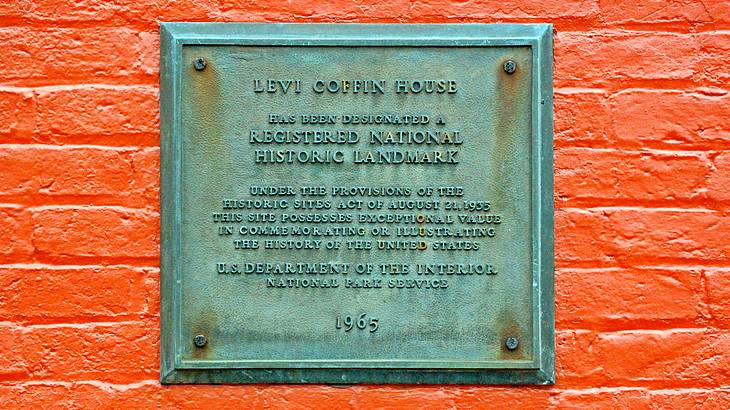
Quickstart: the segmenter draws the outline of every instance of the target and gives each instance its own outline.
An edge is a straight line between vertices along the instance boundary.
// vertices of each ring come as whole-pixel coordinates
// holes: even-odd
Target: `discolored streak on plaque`
[[[498,316],[501,324],[499,331],[499,340],[502,342],[500,347],[499,358],[506,360],[513,360],[524,359],[525,349],[524,344],[530,340],[526,340],[523,336],[524,329],[519,326],[518,322],[513,319],[509,313],[503,312]],[[519,342],[518,347],[513,350],[509,349],[506,344],[507,339],[512,337],[516,338]]]
[[[196,58],[203,58],[206,63],[204,69],[199,71],[194,68],[195,60],[188,62],[187,73],[183,76],[183,80],[187,83],[184,87],[190,86],[194,91],[194,100],[191,101],[191,110],[199,112],[198,116],[207,120],[207,124],[215,126],[221,123],[214,118],[219,114],[217,108],[221,100],[219,85],[219,79],[216,65],[209,54],[201,54]],[[205,135],[198,135],[202,139],[215,138],[220,135],[221,130],[217,128],[208,128]]]
[[[531,77],[531,59],[507,55],[495,65],[494,70],[497,81],[496,92],[497,90],[498,111],[495,116],[496,158],[511,158],[510,153],[515,151],[514,140],[521,138],[529,139],[531,135],[519,135],[519,124],[531,122],[531,111],[530,106],[532,85],[530,81]],[[515,312],[530,310],[533,302],[531,299],[514,298],[504,308],[497,317],[499,339],[501,343],[499,354],[500,359],[511,360],[527,359],[531,350],[526,348],[531,342],[530,331],[515,318]],[[518,347],[513,350],[507,348],[505,341],[512,336],[519,341]],[[511,74],[506,72],[504,68],[507,61],[515,61],[517,65],[516,70]],[[505,197],[508,193],[504,191],[506,185],[498,184],[496,197]],[[503,174],[497,169],[493,169],[491,175],[497,175]],[[530,271],[523,274],[530,275]]]
[[[212,330],[218,328],[218,321],[213,310],[206,310],[198,317],[192,327],[193,330],[192,335],[202,335],[206,337],[206,343],[200,347],[196,346],[194,342],[194,336],[189,339],[188,343],[192,352],[191,358],[197,360],[205,360],[215,356],[214,351],[218,342],[211,339]]]

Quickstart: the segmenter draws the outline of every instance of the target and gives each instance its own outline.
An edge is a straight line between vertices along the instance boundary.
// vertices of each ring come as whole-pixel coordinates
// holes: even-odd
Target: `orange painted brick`
[[[699,44],[696,38],[685,34],[627,32],[612,31],[597,31],[588,33],[570,32],[559,32],[555,38],[555,82],[558,87],[573,86],[583,86],[587,83],[598,85],[611,85],[629,80],[667,80],[690,79],[693,73],[693,65],[699,50]]]
[[[596,409],[619,409],[632,410],[651,409],[650,398],[647,390],[633,388],[629,389],[625,388],[619,388],[605,389],[595,388],[597,389],[572,390],[560,392],[553,401],[554,408],[558,409],[573,410]]]
[[[217,5],[207,1],[181,0],[175,2],[174,7],[164,0],[115,0],[109,1],[87,0],[35,0],[31,2],[12,2],[0,3],[0,14],[6,18],[33,23],[39,22],[55,26],[61,23],[71,23],[84,22],[107,23],[114,25],[123,25],[138,21],[144,21],[149,22],[150,27],[157,27],[157,21],[176,20],[199,21],[212,18],[211,12],[216,10]]]
[[[730,152],[722,152],[713,158],[713,166],[708,178],[708,195],[710,198],[722,201],[726,201],[730,200]]]
[[[689,200],[700,197],[706,188],[706,177],[711,167],[711,163],[704,153],[690,152],[621,151],[612,149],[565,148],[555,151],[555,194],[559,202],[567,202],[585,200],[610,205],[615,201],[669,201],[673,203],[679,199]]]
[[[705,284],[707,291],[707,302],[710,314],[712,318],[726,323],[730,321],[730,269],[726,268],[708,268],[705,272]]]
[[[614,130],[616,137],[622,144],[640,147],[645,145],[685,149],[713,147],[730,148],[730,94],[719,96],[711,96],[678,92],[656,91],[632,91],[615,94],[610,99]]]
[[[119,79],[128,82],[130,77],[140,77],[154,80],[157,75],[159,48],[157,34],[126,28],[97,28],[87,29],[65,28],[44,29],[7,27],[0,29],[0,40],[9,51],[4,63],[0,67],[0,77],[7,83],[23,85],[61,84],[79,82],[99,82],[94,78]]]
[[[620,0],[600,0],[601,14],[605,21],[611,23],[706,23],[716,20],[720,11],[713,7],[708,8],[703,2],[697,1],[671,0],[644,0],[640,1]]]
[[[566,89],[559,89],[555,91],[554,102],[554,137],[556,146],[574,145],[604,147],[612,147],[615,143],[612,132],[612,122],[611,111],[607,101],[608,94],[601,91],[588,92],[584,90]]]
[[[158,148],[141,151],[132,151],[127,149],[24,145],[0,145],[0,168],[6,171],[6,177],[0,180],[0,199],[6,197],[12,201],[34,204],[52,203],[57,200],[74,202],[142,206],[156,202],[157,180],[150,177],[152,173],[158,174],[159,166],[155,161],[158,156]]]
[[[704,87],[719,87],[718,94],[725,94],[727,89],[730,84],[730,71],[727,67],[727,57],[730,52],[730,32],[726,31],[714,32],[696,34],[700,45],[700,54],[695,66],[695,73],[696,81]],[[727,19],[730,20],[730,4],[726,4],[727,12]]]
[[[592,346],[598,335],[588,330],[571,330],[556,328],[556,382],[561,386],[570,386],[574,387],[582,385],[580,384],[591,386],[596,377],[600,377],[601,368],[596,368],[595,363],[586,360],[586,355],[593,354]],[[593,378],[592,380],[586,380],[589,376]],[[598,382],[599,386],[605,385]]]
[[[730,358],[725,354],[730,348],[730,333],[700,329],[675,329],[666,331],[625,331],[599,335],[597,360],[603,361],[604,377],[621,382],[655,380],[659,380],[671,383],[682,381],[690,381],[699,386],[717,386],[725,383],[730,373]]]
[[[577,386],[624,386],[647,385],[667,387],[690,383],[698,387],[716,387],[725,383],[730,374],[730,359],[725,353],[730,347],[730,333],[726,331],[716,331],[697,328],[693,329],[649,330],[631,330],[605,333],[577,332],[560,332],[558,338],[559,373],[558,380]]]
[[[730,232],[730,220],[721,217],[719,212],[704,210],[682,210],[615,208],[585,210],[571,209],[556,211],[556,258],[559,265],[587,265],[591,266],[622,263],[641,264],[655,264],[659,262],[681,261],[695,264],[701,261],[714,262],[730,258],[730,244],[727,240],[727,232]]]
[[[447,391],[436,386],[411,386],[407,388],[398,386],[375,386],[362,392],[357,396],[354,408],[401,409],[433,409],[456,406],[455,399],[455,392],[452,390]]]
[[[694,389],[690,388],[680,389],[670,389],[650,391],[650,398],[653,408],[660,409],[726,409],[730,408],[730,389],[726,387],[717,389]]]
[[[126,317],[151,313],[148,305],[151,298],[157,296],[157,282],[149,280],[159,273],[154,269],[136,269],[125,267],[88,267],[66,268],[47,266],[28,265],[0,267],[0,316],[7,320],[38,322],[48,322],[90,320],[100,317],[104,320],[118,316]]]
[[[477,19],[481,22],[483,21],[492,22],[498,19],[525,19],[529,18],[543,20],[554,18],[584,18],[595,17],[599,12],[597,0],[581,0],[568,2],[556,0],[541,1],[537,0],[530,0],[521,2],[512,0],[496,2],[481,0],[462,2],[456,2],[448,0],[428,0],[414,3],[412,7],[412,17],[419,19],[423,17],[439,21],[446,19]]]
[[[659,325],[676,321],[685,322],[694,321],[703,316],[703,289],[700,269],[673,269],[605,268],[607,269],[561,269],[556,272],[555,302],[556,308],[556,326],[560,328],[602,326],[621,326],[638,327],[650,325]]]
[[[31,214],[27,211],[17,206],[0,206],[0,238],[4,238],[0,242],[0,261],[6,261],[29,260],[34,251],[34,247],[32,241],[32,234],[33,230],[31,218]]]
[[[701,33],[697,35],[701,50],[695,65],[695,80],[704,87],[712,86],[721,88],[717,94],[725,94],[728,87],[730,87],[730,71],[728,68],[727,56],[730,55],[730,33],[726,31],[722,32]],[[727,12],[726,19],[730,22],[730,3],[724,1]]]
[[[16,344],[19,340],[17,337],[22,331],[17,327],[0,322],[0,331],[4,332],[0,338],[0,348],[4,352],[0,357],[0,379],[4,382],[10,380],[25,380],[29,377],[31,372],[29,359],[19,354],[19,350]],[[0,404],[2,404],[6,392],[0,389]],[[6,408],[6,406],[0,406],[0,408]]]
[[[301,409],[316,408],[318,403],[329,408],[343,409],[356,409],[366,407],[360,400],[365,398],[374,390],[364,391],[359,394],[353,389],[347,389],[325,386],[305,386],[283,385],[270,385],[261,387],[259,394],[259,400],[262,408]]]
[[[46,258],[63,261],[77,257],[88,258],[94,261],[99,261],[135,258],[154,258],[158,257],[159,216],[157,212],[113,207],[64,207],[60,208],[41,208],[33,211],[33,232],[34,242],[39,254]]]
[[[130,192],[140,192],[141,197],[145,199],[146,203],[155,209],[159,209],[160,153],[158,146],[132,152],[129,157],[135,171],[135,177],[131,182]]]
[[[264,22],[268,21],[331,22],[392,22],[403,21],[413,14],[412,4],[406,0],[371,0],[367,2],[352,2],[336,0],[327,0],[314,2],[310,0],[293,0],[285,2],[269,2],[258,0],[253,3],[246,0],[232,0],[222,5],[215,11],[216,19],[227,21],[247,21]]]
[[[171,386],[165,386],[160,393],[160,402],[161,408],[197,408],[201,409],[246,408],[264,408],[264,399],[260,391],[260,386],[252,385],[223,386],[207,385],[173,385]]]
[[[39,135],[55,137],[63,143],[74,137],[83,136],[95,137],[99,142],[106,142],[122,135],[159,132],[157,88],[145,86],[94,86],[43,88],[37,92],[37,131]]]
[[[6,142],[10,141],[10,137],[29,139],[32,135],[35,125],[35,109],[32,92],[28,91],[3,91],[0,91],[0,141]]]
[[[529,410],[542,410],[550,407],[550,398],[553,393],[548,389],[540,387],[525,386],[516,389],[511,387],[479,386],[459,386],[451,389],[455,396],[453,401],[456,408],[479,409],[490,409],[499,410],[504,409],[505,404],[509,404],[511,407]]]
[[[122,408],[126,410],[147,409],[155,408],[160,396],[160,386],[153,381],[149,381],[127,385],[107,384],[95,381],[73,382],[62,382],[47,381],[0,386],[0,408],[58,408],[81,409],[117,409]]]
[[[0,361],[3,365],[10,363],[26,372],[24,380],[42,380],[71,381],[95,380],[119,384],[133,383],[158,378],[159,357],[158,353],[159,335],[157,319],[143,322],[95,323],[72,325],[38,325],[21,327],[0,323],[0,330],[4,337],[0,339],[0,345],[5,353]]]

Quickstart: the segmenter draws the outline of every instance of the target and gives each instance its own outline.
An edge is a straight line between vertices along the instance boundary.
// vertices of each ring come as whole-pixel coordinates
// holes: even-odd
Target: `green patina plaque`
[[[552,26],[546,25],[381,25],[164,23],[161,27],[161,326],[161,379],[163,383],[382,383],[547,384],[554,383],[552,147]]]

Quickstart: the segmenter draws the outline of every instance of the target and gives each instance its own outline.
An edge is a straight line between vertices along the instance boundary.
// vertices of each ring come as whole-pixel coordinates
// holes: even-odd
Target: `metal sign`
[[[163,23],[161,27],[161,246],[162,302],[161,379],[163,383],[447,383],[548,384],[554,382],[552,150],[552,30],[551,25],[382,25]]]

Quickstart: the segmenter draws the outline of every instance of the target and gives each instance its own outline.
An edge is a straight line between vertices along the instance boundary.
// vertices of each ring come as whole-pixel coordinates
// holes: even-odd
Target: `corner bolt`
[[[201,334],[199,335],[194,336],[194,343],[196,347],[200,348],[204,347],[207,343],[207,337],[204,335]]]
[[[194,67],[197,71],[201,71],[205,69],[206,65],[206,61],[202,57],[198,57],[200,58],[195,59],[194,64],[193,62]]]
[[[507,74],[511,74],[510,75],[515,73],[517,68],[517,63],[512,60],[508,60],[504,63],[503,68],[504,70]]]

